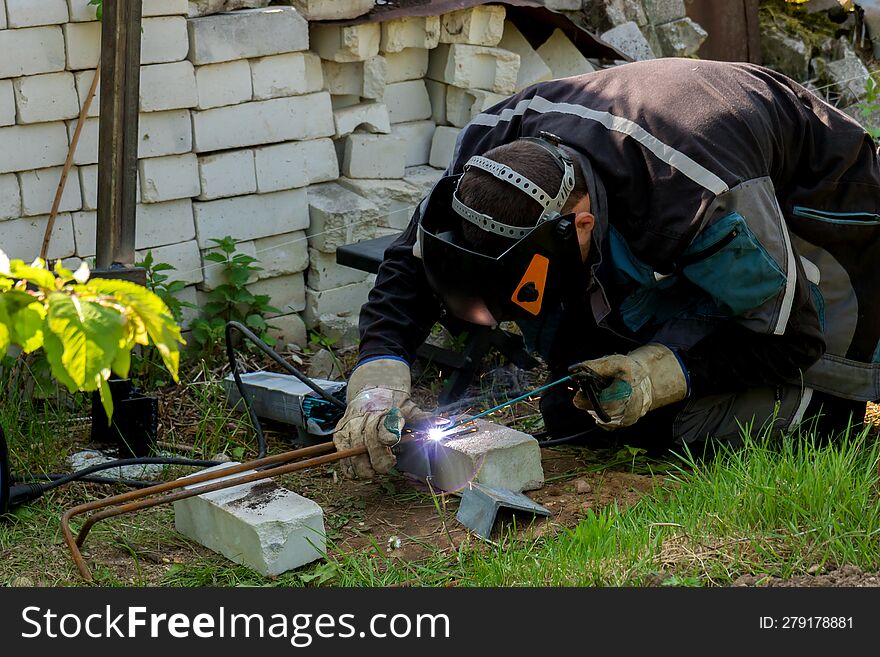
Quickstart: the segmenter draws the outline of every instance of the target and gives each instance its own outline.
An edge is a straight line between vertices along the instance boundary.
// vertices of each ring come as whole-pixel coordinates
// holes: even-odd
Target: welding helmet
[[[418,231],[417,249],[422,259],[428,282],[452,314],[474,324],[494,326],[503,321],[533,318],[559,303],[568,277],[575,276],[583,265],[573,215],[560,214],[575,186],[574,166],[570,158],[559,146],[559,139],[542,131],[540,138],[526,137],[521,139],[537,144],[550,153],[562,174],[561,188],[552,195],[515,170],[483,156],[471,157],[465,165],[462,174],[446,176],[439,181],[423,205]],[[511,194],[521,194],[536,201],[542,208],[531,226],[511,226],[503,216],[489,216],[465,205],[458,194],[461,179],[470,169],[478,169],[511,186]],[[475,252],[462,240],[460,228],[463,219],[481,230],[510,240],[510,246],[497,256]]]

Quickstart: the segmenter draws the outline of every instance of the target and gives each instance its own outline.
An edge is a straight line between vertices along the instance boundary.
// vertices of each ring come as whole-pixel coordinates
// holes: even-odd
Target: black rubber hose
[[[588,429],[565,437],[546,440],[542,440],[542,436],[550,435],[549,432],[544,431],[533,435],[541,448],[545,448],[567,444],[592,433],[600,429],[597,427],[592,427]]]
[[[113,478],[87,475],[77,479],[77,481],[107,485],[120,484],[132,488],[144,488],[155,485],[162,482],[154,481],[120,478]],[[36,483],[56,480],[68,475],[65,474],[56,474],[29,475],[15,475],[15,483]]]

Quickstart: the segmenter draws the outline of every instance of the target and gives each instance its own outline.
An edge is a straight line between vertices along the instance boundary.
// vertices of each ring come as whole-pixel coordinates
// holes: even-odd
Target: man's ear
[[[582,211],[576,213],[574,221],[576,228],[580,231],[586,231],[587,233],[591,233],[595,225],[595,217],[590,211]]]

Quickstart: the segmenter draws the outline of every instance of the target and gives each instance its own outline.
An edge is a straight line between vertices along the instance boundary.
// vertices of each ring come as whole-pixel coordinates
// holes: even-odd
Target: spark
[[[435,427],[428,430],[427,435],[429,440],[436,442],[440,441],[446,436],[446,432],[443,428]]]

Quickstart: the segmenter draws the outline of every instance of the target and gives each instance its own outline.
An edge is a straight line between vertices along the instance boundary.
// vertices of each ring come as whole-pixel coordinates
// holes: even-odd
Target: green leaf
[[[211,252],[204,255],[205,260],[217,263],[226,264],[227,260],[224,254],[219,252]]]
[[[108,426],[110,426],[112,421],[113,407],[112,394],[106,379],[99,375],[97,383],[101,402],[107,417]]]
[[[10,268],[12,278],[21,279],[45,289],[56,289],[56,278],[54,274],[46,269],[43,261],[38,259],[33,265],[27,265],[23,262],[19,260],[12,260]]]
[[[22,348],[25,353],[31,353],[43,346],[46,311],[42,303],[35,301],[27,306],[18,310],[12,317],[12,325],[16,341]]]

